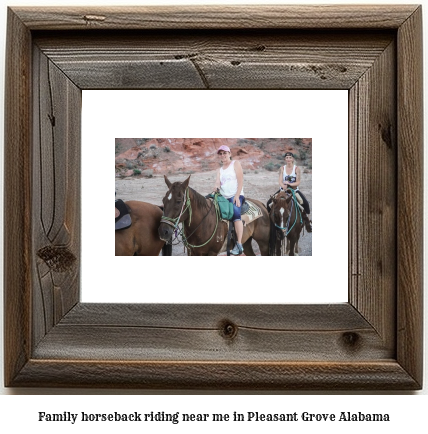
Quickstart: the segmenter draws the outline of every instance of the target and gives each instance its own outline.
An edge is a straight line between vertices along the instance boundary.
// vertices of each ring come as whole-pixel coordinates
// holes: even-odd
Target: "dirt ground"
[[[136,200],[148,202],[157,205],[162,205],[162,200],[167,190],[164,177],[155,175],[151,178],[134,178],[116,179],[116,197],[125,201],[130,200]],[[245,197],[260,200],[265,205],[271,194],[278,190],[278,173],[269,171],[262,169],[257,170],[244,171],[244,189]],[[216,171],[196,173],[191,174],[190,186],[204,196],[212,192],[215,180]],[[312,234],[305,231],[303,237],[301,236],[299,243],[299,256],[312,256]],[[312,173],[303,173],[301,179],[300,190],[304,193],[310,204],[312,204]],[[182,244],[173,247],[173,256],[181,256],[186,254]],[[168,177],[171,182],[184,181],[190,174],[181,174]],[[257,243],[253,241],[254,253],[259,254]],[[313,210],[311,209],[310,219],[313,220]]]

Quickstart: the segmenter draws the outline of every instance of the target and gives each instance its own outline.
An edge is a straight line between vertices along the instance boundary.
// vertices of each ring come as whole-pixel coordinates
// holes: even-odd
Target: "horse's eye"
[[[176,203],[177,204],[181,204],[182,201],[181,200],[177,200]]]

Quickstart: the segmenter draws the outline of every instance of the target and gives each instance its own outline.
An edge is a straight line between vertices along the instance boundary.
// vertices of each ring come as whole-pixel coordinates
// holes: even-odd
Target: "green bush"
[[[269,171],[277,171],[281,166],[281,165],[277,163],[270,162],[264,166],[264,170],[265,169]]]

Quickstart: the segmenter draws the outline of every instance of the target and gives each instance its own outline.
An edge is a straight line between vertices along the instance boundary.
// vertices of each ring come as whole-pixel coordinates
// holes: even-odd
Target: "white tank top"
[[[287,165],[283,166],[283,182],[287,181],[291,183],[292,183],[296,182],[297,178],[295,171],[296,171],[296,165],[293,166],[293,168],[292,173],[288,175],[286,172],[286,166]],[[297,187],[293,189],[298,191],[298,187]]]
[[[236,195],[238,187],[238,181],[236,175],[235,168],[234,170],[234,165],[235,159],[230,164],[227,169],[220,168],[220,193],[226,198],[234,197]],[[243,187],[239,195],[244,195]]]

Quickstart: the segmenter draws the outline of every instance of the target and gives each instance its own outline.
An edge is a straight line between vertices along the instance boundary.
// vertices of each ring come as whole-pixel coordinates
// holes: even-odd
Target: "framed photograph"
[[[422,9],[416,5],[240,6],[8,8],[5,107],[5,269],[5,383],[7,387],[68,387],[166,389],[339,390],[413,390],[422,389],[423,193],[422,62]],[[82,245],[81,198],[89,186],[81,182],[82,152],[82,91],[103,89],[216,93],[222,91],[347,90],[348,96],[347,184],[348,248],[335,254],[347,257],[346,301],[337,303],[244,303],[226,298],[221,303],[177,302],[82,302],[82,255],[88,255]],[[174,283],[177,277],[168,271],[168,261],[181,259],[155,257],[166,264],[157,281],[149,280],[144,290],[151,293]],[[275,283],[275,275],[293,271],[288,258],[278,257],[286,265],[265,271],[266,277],[258,292]],[[331,254],[328,269],[318,271],[319,292],[328,286],[338,258]],[[326,202],[335,202],[335,177],[321,188]],[[245,292],[250,278],[232,279],[231,290]],[[337,236],[334,218],[320,230],[331,232],[332,242]],[[184,268],[179,278],[197,285],[190,271]],[[211,270],[205,279],[215,281],[220,270]],[[93,219],[105,219],[93,207]],[[138,267],[144,267],[145,258],[140,258]]]
[[[311,204],[312,200],[312,138],[209,138],[115,138],[115,207],[117,216],[115,220],[115,256],[132,256],[137,253],[143,256],[171,255],[176,256],[215,256],[222,255],[245,256],[280,256],[285,254],[287,235],[293,240],[293,248],[286,251],[292,255],[312,256]],[[156,217],[137,231],[132,226],[133,207],[137,211],[143,208]],[[211,116],[206,108],[207,104],[203,100],[199,106],[216,123],[215,111]],[[173,184],[178,181],[177,187],[187,185],[184,196]],[[284,192],[282,202],[274,196],[279,194],[280,187]],[[258,102],[250,108],[259,114]],[[186,110],[187,116],[193,117],[193,110]],[[237,231],[242,231],[238,240]],[[257,91],[247,93],[257,95]],[[171,100],[168,104],[175,105]]]

